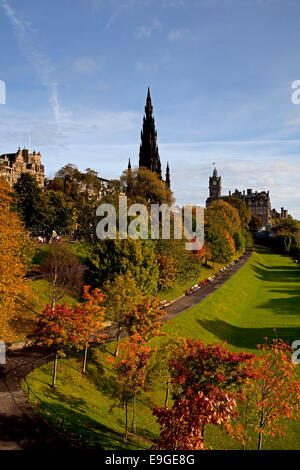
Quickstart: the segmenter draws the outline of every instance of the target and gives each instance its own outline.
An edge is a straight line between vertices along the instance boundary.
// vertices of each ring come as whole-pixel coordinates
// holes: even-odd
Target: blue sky
[[[169,160],[172,186],[178,203],[204,203],[207,196],[208,179],[214,161],[222,177],[224,194],[229,190],[253,188],[259,190],[270,189],[272,207],[284,206],[300,219],[299,191],[300,179],[300,107],[291,102],[291,83],[300,78],[299,42],[300,36],[300,2],[296,0],[56,0],[49,1],[28,0],[0,0],[0,80],[5,81],[7,89],[6,105],[0,105],[0,153],[12,152],[28,143],[28,135],[31,135],[31,148],[41,152],[48,176],[70,161],[82,169],[91,167],[107,178],[119,177],[130,156],[133,164],[137,164],[142,119],[148,85],[150,86],[158,134],[158,142],[163,168]]]

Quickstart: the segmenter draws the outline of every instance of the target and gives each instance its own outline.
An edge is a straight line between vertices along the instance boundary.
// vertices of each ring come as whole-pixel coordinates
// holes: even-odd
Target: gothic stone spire
[[[157,141],[157,135],[153,113],[153,108],[150,94],[150,90],[148,87],[148,91],[145,109],[145,114],[143,120],[143,125],[141,135],[141,142],[139,156],[139,167],[145,167],[152,171],[157,173],[161,179],[161,165],[160,158],[158,150]]]
[[[170,189],[170,175],[169,164],[167,161],[166,173],[166,177],[165,182]]]

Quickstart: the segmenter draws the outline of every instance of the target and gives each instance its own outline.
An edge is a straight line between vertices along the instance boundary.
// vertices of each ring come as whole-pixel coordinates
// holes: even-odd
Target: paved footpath
[[[0,366],[0,450],[60,449],[65,449],[70,448],[70,444],[44,421],[40,416],[36,414],[26,399],[24,392],[20,389],[20,384],[24,375],[30,372],[33,361],[45,356],[45,351],[31,348],[27,350],[12,352],[8,354],[6,366]],[[41,362],[35,364],[41,366]]]
[[[26,374],[30,372],[33,363],[47,354],[45,350],[35,348],[25,349],[26,350],[10,352],[7,358],[7,363],[4,367],[0,365],[0,450],[54,449],[66,449],[72,447],[69,443],[34,412],[20,387],[21,380]],[[246,263],[251,255],[251,251],[248,251],[239,262],[235,264],[219,278],[213,281],[196,292],[188,296],[184,296],[178,299],[165,309],[168,315],[165,320],[171,319],[202,301],[222,285]],[[109,341],[114,340],[114,330],[108,327]],[[36,362],[36,365],[41,365],[41,363]]]
[[[190,295],[184,296],[175,301],[169,306],[165,310],[168,315],[167,320],[171,319],[189,309],[203,300],[218,289],[220,287],[238,271],[249,259],[252,253],[252,250],[248,250],[245,254],[237,263],[233,265],[218,278],[215,278],[212,282]]]

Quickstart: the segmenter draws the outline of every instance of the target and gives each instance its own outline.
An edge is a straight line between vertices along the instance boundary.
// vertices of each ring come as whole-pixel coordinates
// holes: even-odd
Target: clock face
[[[217,183],[214,179],[213,184],[214,185],[218,184]]]

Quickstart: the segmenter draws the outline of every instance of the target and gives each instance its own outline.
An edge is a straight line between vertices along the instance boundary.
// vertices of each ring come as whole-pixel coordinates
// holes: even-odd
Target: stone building
[[[9,184],[12,189],[13,187],[21,175],[23,173],[27,172],[31,174],[36,178],[38,185],[42,188],[44,188],[44,167],[41,162],[41,156],[40,152],[36,153],[37,152],[30,153],[28,149],[24,148],[22,151],[19,146],[17,153],[4,154],[0,155],[0,177],[3,177]]]
[[[272,221],[277,222],[281,219],[286,219],[289,217],[288,210],[284,209],[284,207],[281,207],[281,211],[279,212],[275,210],[277,209],[272,209],[271,213]]]
[[[252,215],[256,215],[262,220],[262,226],[267,229],[271,227],[272,221],[272,215],[269,191],[255,192],[251,189],[240,191],[236,189],[234,193],[229,192],[229,196],[232,196],[240,199],[244,201],[246,205],[251,211]],[[206,208],[213,202],[219,199],[222,199],[226,196],[222,196],[222,185],[221,176],[218,176],[217,168],[214,168],[212,177],[209,178],[209,196],[206,201]]]

